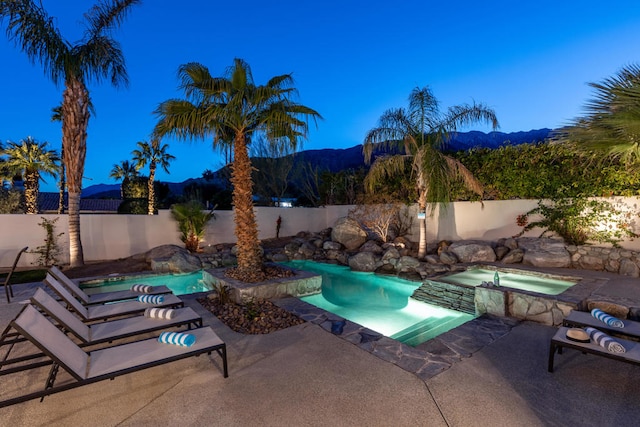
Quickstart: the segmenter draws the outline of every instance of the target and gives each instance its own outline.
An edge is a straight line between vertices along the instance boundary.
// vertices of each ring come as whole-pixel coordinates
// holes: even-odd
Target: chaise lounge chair
[[[31,299],[32,303],[38,307],[57,322],[62,327],[63,331],[71,333],[79,339],[86,345],[96,344],[168,328],[186,325],[190,327],[202,327],[202,318],[192,309],[188,307],[175,310],[175,316],[171,319],[155,319],[142,316],[132,317],[106,322],[87,325],[67,310],[57,301],[41,289],[37,289],[34,295]]]
[[[72,280],[56,267],[54,266],[49,269],[49,274],[55,278],[64,286],[68,289],[70,293],[84,305],[104,304],[105,303],[133,299],[137,298],[142,293],[129,290],[125,290],[92,294],[87,294]],[[161,294],[173,293],[167,286],[155,286],[150,294],[150,295]]]
[[[85,347],[166,329],[187,325],[188,329],[195,327],[203,327],[202,318],[190,308],[176,309],[171,319],[155,319],[142,316],[132,317],[106,322],[86,325],[78,318],[42,289],[37,289],[31,300],[32,304],[37,307],[56,322],[63,332],[72,334],[81,342],[79,347]],[[12,359],[8,358],[14,344],[26,340],[11,330],[10,324],[0,336],[0,346],[8,345],[8,349],[0,361],[0,367],[35,359],[42,357],[42,353],[29,354]],[[32,366],[41,366],[48,363],[44,362]],[[30,364],[22,367],[28,369]],[[16,371],[21,369],[12,368]]]
[[[178,308],[184,306],[184,302],[180,300],[177,296],[170,294],[163,295],[163,302],[158,304],[148,304],[133,300],[118,302],[111,304],[84,306],[71,295],[68,290],[64,287],[54,278],[48,274],[43,282],[48,285],[63,301],[67,306],[67,308],[75,312],[79,315],[83,322],[89,322],[111,318],[135,315],[144,312],[145,309],[151,307],[167,307]]]
[[[628,319],[620,319],[624,324],[624,328],[620,328],[609,325],[597,319],[589,312],[585,312],[573,310],[563,321],[563,326],[572,327],[592,327],[614,335],[640,338],[640,322],[636,322]]]
[[[625,353],[613,353],[608,351],[597,343],[591,342],[586,343],[575,341],[568,339],[566,335],[569,328],[561,326],[551,340],[548,364],[548,371],[553,373],[554,367],[554,356],[556,351],[561,354],[563,348],[569,348],[578,350],[584,353],[588,353],[636,365],[640,365],[640,343],[638,342],[625,340],[617,338],[616,341],[620,343],[625,349]]]
[[[42,399],[48,395],[119,376],[193,356],[216,351],[222,358],[224,378],[228,377],[226,345],[209,326],[188,331],[196,338],[196,343],[189,347],[160,343],[157,338],[148,339],[92,351],[87,353],[77,345],[31,305],[27,305],[11,323],[12,327],[38,347],[53,363],[43,390],[20,395],[0,401],[0,408],[38,398]],[[71,375],[72,381],[56,386],[55,381],[59,368],[62,368]]]

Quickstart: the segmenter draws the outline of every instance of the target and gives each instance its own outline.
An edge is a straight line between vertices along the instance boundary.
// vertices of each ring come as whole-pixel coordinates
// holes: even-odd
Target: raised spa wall
[[[237,303],[242,303],[256,299],[268,299],[288,297],[292,296],[297,297],[305,296],[320,293],[322,284],[322,276],[315,273],[299,270],[296,271],[296,277],[277,278],[264,282],[253,284],[235,280],[224,275],[224,270],[218,269],[204,270],[203,275],[205,282],[210,284],[215,288],[219,286],[228,286],[231,299]]]
[[[435,281],[427,281],[415,291],[412,297],[421,301],[477,315],[488,314],[503,317],[509,317],[537,322],[548,325],[560,325],[565,317],[573,310],[585,310],[587,306],[587,300],[593,291],[602,285],[602,279],[598,279],[570,277],[558,277],[575,281],[577,283],[559,295],[548,295],[511,288],[503,286],[497,287],[484,284],[476,287],[463,285],[456,285]]]

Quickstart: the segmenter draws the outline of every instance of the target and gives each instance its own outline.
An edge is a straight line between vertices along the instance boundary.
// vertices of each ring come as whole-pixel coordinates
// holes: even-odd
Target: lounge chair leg
[[[548,368],[548,372],[552,373],[554,369],[554,357],[557,346],[552,342],[551,341],[549,353]],[[562,347],[558,348],[560,354],[561,348]]]
[[[59,368],[59,364],[54,362],[51,367],[45,386],[45,391],[53,387]],[[45,396],[41,396],[40,403],[44,400]]]
[[[224,378],[227,378],[228,376],[227,354],[226,351],[226,345],[224,345],[221,349],[221,355],[223,362],[223,366]]]

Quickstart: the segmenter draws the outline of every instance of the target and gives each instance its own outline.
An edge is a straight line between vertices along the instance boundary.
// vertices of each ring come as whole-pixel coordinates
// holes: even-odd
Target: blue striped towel
[[[136,299],[140,302],[150,304],[159,304],[163,302],[165,298],[161,295],[141,295]]]
[[[623,328],[624,324],[622,320],[616,318],[599,309],[595,308],[591,312],[592,316],[606,324],[613,327]]]
[[[158,338],[158,342],[163,343],[170,344],[187,347],[191,346],[196,343],[196,338],[194,335],[182,332],[162,332]]]
[[[159,319],[164,320],[168,320],[173,318],[175,314],[175,310],[168,308],[147,308],[144,313],[144,316],[148,318]]]
[[[625,353],[626,351],[623,345],[618,342],[606,334],[593,328],[587,327],[586,326],[585,330],[589,335],[592,341],[593,341],[610,352],[613,353]]]
[[[131,291],[140,293],[144,293],[147,294],[152,292],[153,291],[153,287],[149,285],[139,284],[135,284],[131,287]]]

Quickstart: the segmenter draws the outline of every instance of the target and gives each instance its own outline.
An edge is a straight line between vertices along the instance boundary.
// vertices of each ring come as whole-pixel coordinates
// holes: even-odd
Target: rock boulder
[[[496,262],[496,255],[490,243],[479,241],[462,241],[460,242],[455,242],[450,245],[448,249],[451,252],[455,254],[460,262]]]
[[[341,244],[349,251],[357,250],[360,246],[366,242],[367,238],[367,234],[360,226],[356,220],[346,217],[338,219],[332,230],[331,235],[332,240]]]
[[[359,252],[348,259],[348,264],[352,271],[369,272],[373,272],[376,270],[377,266],[376,258],[374,254],[370,252]]]

